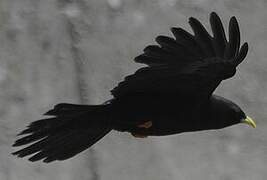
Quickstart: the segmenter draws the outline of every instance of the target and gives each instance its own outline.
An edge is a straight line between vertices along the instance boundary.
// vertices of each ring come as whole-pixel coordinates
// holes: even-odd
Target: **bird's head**
[[[212,118],[214,122],[213,125],[215,129],[219,129],[233,125],[237,124],[242,123],[246,124],[254,128],[256,128],[256,124],[251,118],[247,116],[244,112],[238,105],[231,101],[222,97],[214,95],[212,98],[211,103],[212,101]]]

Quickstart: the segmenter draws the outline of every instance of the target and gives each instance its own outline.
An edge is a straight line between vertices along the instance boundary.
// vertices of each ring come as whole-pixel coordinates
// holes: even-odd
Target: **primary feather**
[[[207,99],[220,83],[222,80],[230,78],[235,74],[237,65],[241,63],[246,56],[248,49],[247,43],[244,43],[240,50],[240,33],[238,24],[236,18],[232,17],[229,23],[229,39],[227,42],[223,26],[220,19],[216,13],[212,12],[210,16],[210,22],[213,35],[212,37],[200,22],[193,17],[189,18],[189,24],[191,25],[194,35],[191,34],[180,28],[172,28],[171,30],[175,37],[175,39],[165,36],[158,36],[155,41],[160,45],[149,45],[144,49],[144,53],[136,57],[135,62],[146,64],[149,66],[140,69],[132,75],[126,77],[124,81],[114,88],[111,92],[116,98],[127,95],[137,93],[150,93],[155,92],[160,93],[165,92],[181,92],[189,94],[193,91],[197,94],[201,95],[206,94]]]

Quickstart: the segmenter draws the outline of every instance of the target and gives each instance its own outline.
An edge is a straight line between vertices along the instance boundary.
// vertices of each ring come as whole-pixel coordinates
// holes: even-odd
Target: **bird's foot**
[[[152,125],[152,121],[148,121],[142,124],[138,125],[138,127],[142,128],[146,128],[147,129],[151,127]]]
[[[144,123],[137,126],[139,128],[143,128],[147,129],[151,127],[152,125],[152,121],[148,121]],[[134,136],[136,138],[145,138],[149,136],[137,133],[131,133],[133,137]]]

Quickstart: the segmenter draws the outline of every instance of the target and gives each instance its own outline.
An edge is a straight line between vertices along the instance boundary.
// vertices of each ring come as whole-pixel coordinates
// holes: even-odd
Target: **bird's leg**
[[[152,121],[148,121],[142,124],[138,125],[139,128],[143,128],[147,129],[151,127],[152,125]],[[147,136],[148,135],[144,135],[136,133],[130,133],[136,138],[146,138]]]
[[[138,125],[138,127],[142,128],[146,128],[147,129],[151,127],[152,125],[152,121],[148,121],[142,124]]]

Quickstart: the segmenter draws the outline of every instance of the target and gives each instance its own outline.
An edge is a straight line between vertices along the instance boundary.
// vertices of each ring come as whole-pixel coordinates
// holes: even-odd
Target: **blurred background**
[[[115,180],[215,180],[264,180],[267,176],[267,113],[266,109],[267,101],[267,53],[266,49],[267,45],[267,0],[151,0],[147,1],[135,0],[0,0],[0,138],[0,180],[7,180]],[[154,38],[158,35],[171,35],[169,29],[173,26],[179,26],[191,31],[187,22],[190,15],[199,18],[210,30],[208,17],[211,11],[216,11],[223,20],[225,26],[228,22],[230,17],[235,15],[240,23],[242,42],[247,41],[250,47],[248,58],[239,66],[237,75],[230,80],[223,82],[216,93],[232,100],[241,106],[257,123],[258,127],[254,129],[244,125],[238,125],[217,131],[210,131],[163,137],[150,137],[146,139],[136,139],[126,133],[112,132],[90,149],[69,160],[47,164],[40,162],[32,163],[24,159],[19,159],[9,154],[16,149],[11,147],[17,133],[25,128],[27,124],[42,117],[41,115],[59,102],[99,104],[112,97],[109,92],[126,75],[132,73],[142,65],[133,62],[133,58],[141,53],[142,49],[149,44],[154,43]]]

